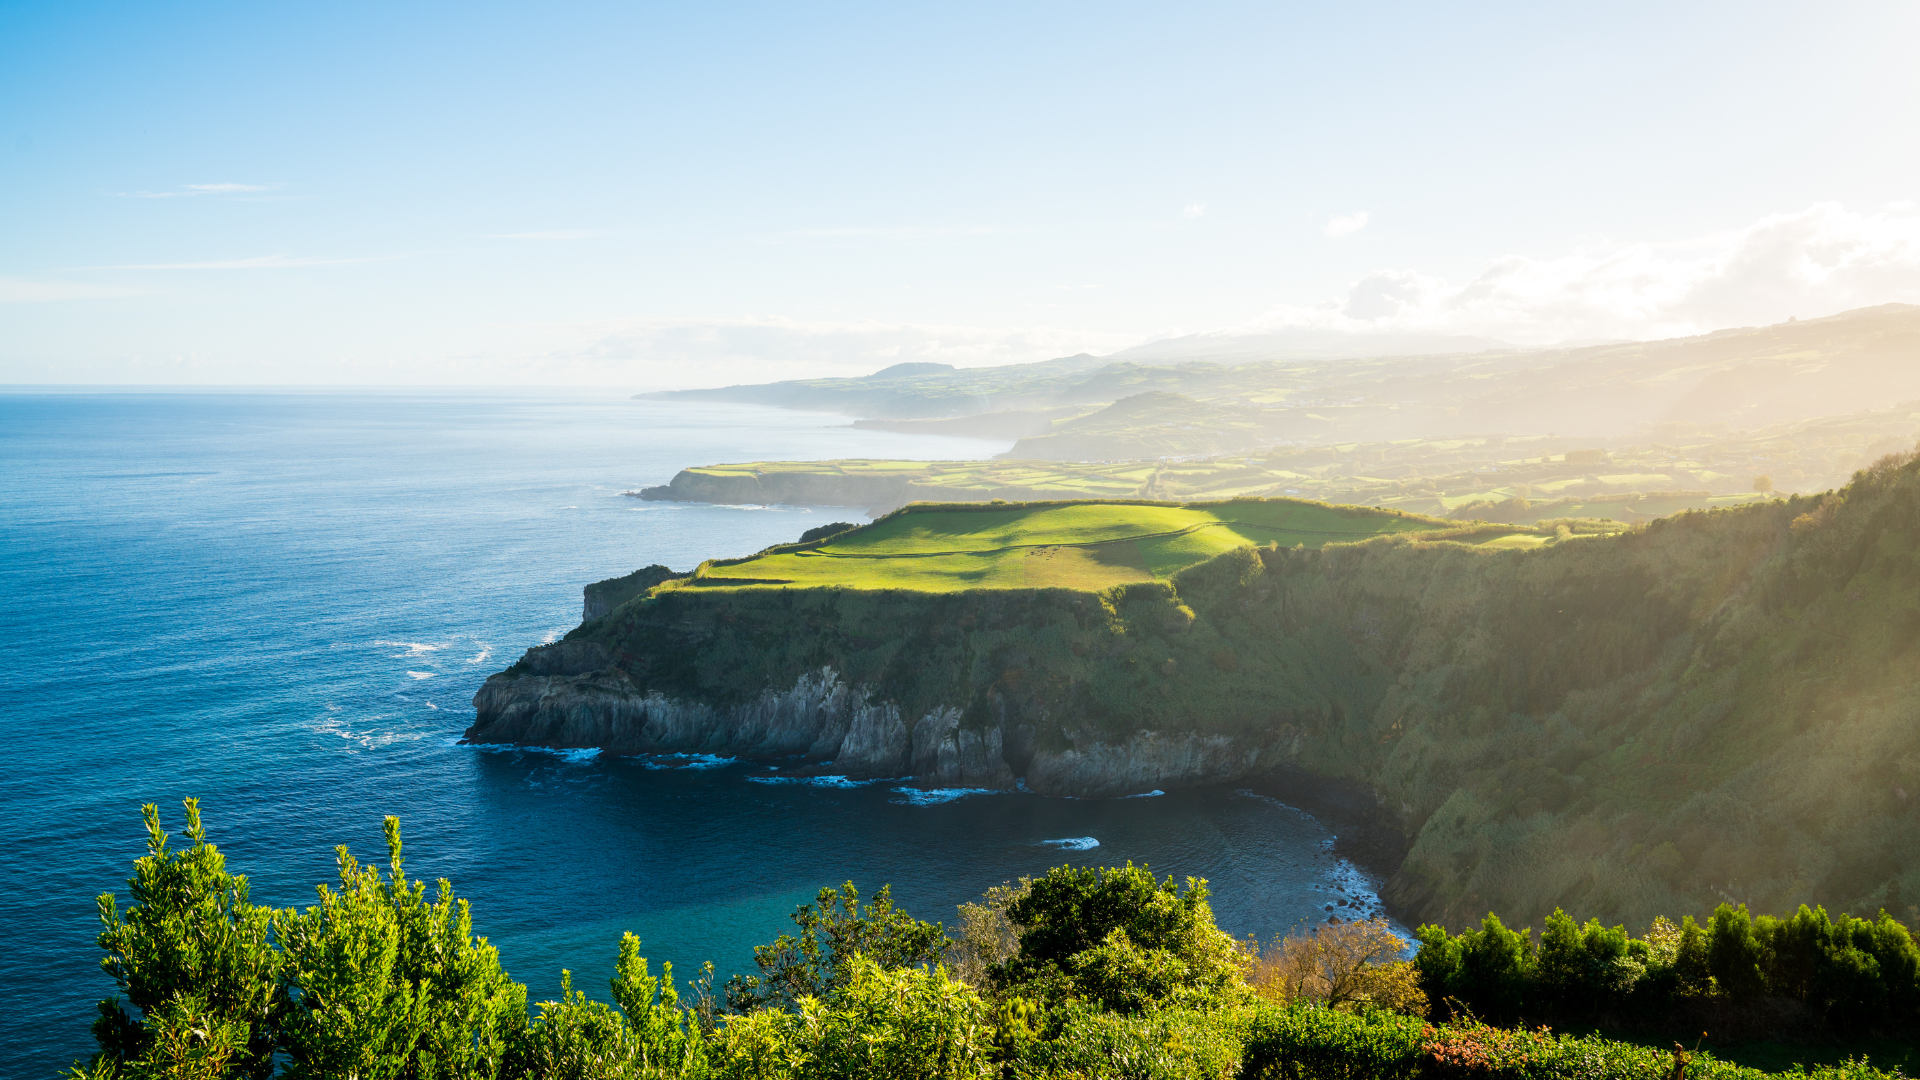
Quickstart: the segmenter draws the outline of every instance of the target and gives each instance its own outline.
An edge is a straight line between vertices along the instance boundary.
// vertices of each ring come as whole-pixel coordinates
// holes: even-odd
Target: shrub
[[[390,873],[384,879],[376,868],[359,866],[344,845],[337,848],[340,880],[338,891],[319,885],[319,904],[302,911],[277,912],[273,921],[285,955],[284,977],[293,991],[280,1025],[280,1041],[290,1058],[287,1077],[497,1076],[507,1048],[526,1024],[525,988],[502,972],[495,948],[472,936],[470,911],[442,878],[434,902],[425,900],[425,884],[405,878],[398,818],[385,818]]]
[[[1385,919],[1321,925],[1310,934],[1289,936],[1260,953],[1250,979],[1257,993],[1279,1003],[1313,1002],[1337,1008],[1378,1007],[1392,1011],[1425,1015],[1428,1001],[1419,984],[1419,975],[1411,963],[1400,959],[1409,943],[1394,933]]]
[[[129,884],[134,904],[122,917],[113,894],[102,894],[97,902],[103,929],[97,940],[106,955],[100,964],[138,1016],[129,1014],[118,996],[101,1002],[93,1031],[100,1048],[99,1064],[108,1071],[123,1067],[136,1074],[266,1077],[271,1074],[275,1015],[285,999],[279,981],[281,958],[271,945],[272,910],[249,904],[247,878],[227,873],[223,854],[207,840],[196,799],[184,802],[190,848],[172,852],[155,804],[143,805],[149,854],[137,860]]]
[[[791,917],[801,930],[799,935],[782,934],[774,943],[754,948],[758,976],[734,976],[724,988],[729,1008],[743,1013],[761,1008],[794,1008],[803,997],[824,997],[845,984],[852,974],[851,959],[858,954],[885,968],[938,964],[949,943],[942,925],[919,921],[893,907],[889,886],[883,886],[864,910],[860,906],[858,891],[850,880],[840,889],[822,888],[815,904],[802,905]]]
[[[1103,1001],[1113,1008],[1138,1009],[1178,997],[1190,999],[1226,995],[1243,986],[1244,958],[1233,940],[1215,926],[1205,881],[1188,878],[1183,888],[1170,877],[1161,883],[1146,867],[1057,869],[1032,882],[1027,894],[1008,904],[1007,917],[1020,928],[1018,953],[993,971],[993,982],[1001,989],[1025,986],[1044,997],[1083,996]]]
[[[848,958],[846,981],[824,997],[802,996],[793,1011],[768,1009],[729,1018],[717,1035],[712,1054],[716,1075],[736,1080],[985,1080],[998,1072],[992,1062],[994,1046],[987,1003],[972,989],[949,978],[943,969],[885,968],[861,955]]]
[[[1054,1037],[1031,1043],[1007,1065],[1006,1074],[1016,1080],[1063,1080],[1096,1077],[1130,1080],[1222,1080],[1242,1074],[1245,1020],[1239,1011],[1206,1011],[1178,1008],[1129,1015],[1100,1011],[1084,1003],[1066,1008]]]
[[[611,990],[619,1009],[589,1000],[584,993],[572,990],[570,973],[562,971],[562,999],[540,1003],[540,1016],[515,1045],[507,1075],[545,1080],[594,1080],[618,1078],[703,1078],[709,1075],[707,1048],[703,1033],[688,1011],[679,1007],[670,964],[663,965],[663,975],[657,979],[649,974],[647,960],[639,955],[640,940],[630,933],[623,936]]]
[[[1412,1074],[1420,1054],[1422,1032],[1429,1029],[1420,1019],[1377,1011],[1356,1015],[1314,1005],[1296,1005],[1283,1008],[1265,1007],[1257,1012],[1247,1029],[1244,1076],[1292,1080],[1402,1080]]]

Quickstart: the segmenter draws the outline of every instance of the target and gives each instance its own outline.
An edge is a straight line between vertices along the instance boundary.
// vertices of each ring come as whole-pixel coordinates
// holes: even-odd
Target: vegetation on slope
[[[1130,582],[1164,581],[1177,572],[1249,543],[1312,547],[1394,534],[1417,533],[1481,543],[1536,544],[1551,542],[1554,533],[1514,528],[1462,528],[1450,522],[1383,511],[1282,499],[1180,504],[1129,502],[991,505],[915,504],[863,528],[764,552],[751,558],[705,562],[683,585],[693,587],[831,586],[836,588],[947,591],[981,588],[1061,588],[1097,591]]]
[[[1461,926],[1492,907],[1534,921],[1561,905],[1639,924],[1663,911],[1701,910],[1728,898],[1779,911],[1814,902],[1836,909],[1908,912],[1920,896],[1920,671],[1912,663],[1920,647],[1920,474],[1910,456],[1882,461],[1840,492],[1666,518],[1624,533],[1515,551],[1428,540],[1416,531],[1350,544],[1240,547],[1158,579],[1093,592],[1063,588],[930,592],[899,589],[661,587],[571,635],[603,643],[639,689],[691,701],[742,702],[826,666],[914,718],[940,706],[962,709],[964,726],[1003,728],[1013,775],[1023,775],[1037,748],[1124,744],[1141,732],[1214,732],[1273,749],[1309,770],[1366,784],[1412,845],[1387,894],[1420,917]]]
[[[1289,495],[1335,503],[1379,505],[1415,513],[1527,523],[1554,517],[1610,517],[1631,524],[1685,510],[1730,505],[1767,497],[1753,489],[1759,477],[1777,491],[1826,490],[1876,458],[1911,445],[1920,427],[1920,401],[1901,406],[1746,432],[1675,423],[1660,428],[1657,441],[1607,446],[1601,440],[1545,437],[1406,439],[1382,443],[1267,447],[1255,453],[1176,460],[1106,460],[1116,455],[1089,452],[1082,461],[1022,460],[1018,453],[990,461],[915,462],[868,460],[745,463],[684,469],[670,484],[643,490],[642,498],[724,503],[858,505],[882,514],[914,500],[951,501],[1026,500],[1082,497],[1180,500]]]
[[[1795,1050],[1795,1057],[1847,1061],[1789,1074],[1835,1080],[1894,1080],[1851,1054],[1863,1036],[1885,1029],[1909,1037],[1920,1018],[1920,951],[1897,921],[1833,923],[1813,913],[1751,925],[1744,910],[1716,910],[1710,938],[1696,927],[1627,942],[1624,931],[1580,930],[1557,912],[1537,950],[1490,915],[1483,930],[1454,939],[1430,926],[1411,965],[1385,923],[1328,925],[1260,951],[1215,926],[1206,881],[1159,879],[1145,867],[1060,869],[988,890],[981,903],[962,905],[958,938],[893,907],[884,889],[864,907],[851,882],[793,913],[797,930],[755,950],[758,974],[730,979],[724,1005],[715,998],[711,963],[683,1001],[670,964],[655,978],[632,933],[621,940],[609,1006],[570,986],[528,1016],[525,986],[511,980],[444,878],[433,901],[405,873],[397,818],[387,818],[389,869],[383,874],[339,850],[340,880],[305,911],[253,906],[246,878],[231,873],[187,800],[189,847],[172,850],[155,807],[147,805],[148,854],[136,861],[129,911],[101,896],[103,967],[122,995],[102,1000],[94,1031],[101,1051],[68,1074],[76,1080],[218,1080],[267,1076],[516,1080],[821,1080],[1081,1080],[1104,1077],[1150,1080],[1354,1080],[1761,1080],[1769,1074],[1703,1052],[1453,1020],[1464,995],[1508,1013],[1545,999],[1573,1020],[1601,1015],[1603,1000],[1656,987],[1672,1002],[1765,1019],[1780,1004],[1854,1005],[1860,1013],[1828,1032],[1850,1042]]]

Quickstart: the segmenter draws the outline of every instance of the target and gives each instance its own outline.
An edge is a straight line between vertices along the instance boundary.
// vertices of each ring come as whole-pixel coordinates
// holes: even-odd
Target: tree
[[[942,925],[919,921],[893,906],[889,886],[883,885],[863,911],[857,890],[850,880],[840,889],[822,888],[814,904],[802,905],[791,917],[800,929],[799,935],[783,934],[774,943],[754,948],[759,976],[733,976],[724,987],[728,1008],[741,1013],[765,1008],[794,1009],[802,997],[825,997],[851,978],[853,956],[860,955],[885,969],[935,965],[941,960],[949,943]]]
[[[1289,936],[1260,954],[1251,980],[1258,993],[1281,1002],[1314,1001],[1334,1008],[1370,1006],[1423,1015],[1428,1005],[1412,964],[1400,959],[1409,943],[1395,934],[1385,919],[1320,925],[1312,933]]]
[[[137,860],[129,884],[134,904],[122,917],[113,894],[99,896],[101,965],[139,1016],[128,1013],[119,996],[102,1001],[93,1030],[101,1051],[96,1065],[107,1072],[120,1068],[136,1075],[268,1077],[272,1071],[274,1017],[285,1001],[279,985],[280,957],[270,942],[272,911],[249,903],[247,878],[227,873],[223,854],[207,840],[196,799],[184,800],[190,848],[172,852],[155,804],[141,808],[148,835],[148,855]]]
[[[1769,493],[1773,491],[1774,487],[1774,483],[1772,479],[1769,475],[1761,475],[1755,477],[1752,483],[1752,487],[1754,491],[1762,493]]]
[[[991,971],[1018,953],[1020,929],[1008,916],[1008,907],[1027,894],[1031,887],[1031,878],[1023,877],[1016,883],[1007,883],[989,888],[978,903],[961,904],[958,909],[959,921],[957,937],[948,948],[947,959],[953,977],[978,989],[991,985]]]
[[[1109,1008],[1134,1009],[1174,996],[1215,996],[1241,984],[1246,960],[1234,941],[1215,926],[1205,881],[1189,877],[1182,888],[1171,876],[1161,883],[1147,868],[1128,865],[1123,868],[1078,869],[1062,866],[1033,881],[1026,895],[1008,904],[1007,917],[1020,928],[1019,953],[995,969],[991,978],[1001,990],[1024,985],[1043,997],[1078,996],[1103,1001]]]

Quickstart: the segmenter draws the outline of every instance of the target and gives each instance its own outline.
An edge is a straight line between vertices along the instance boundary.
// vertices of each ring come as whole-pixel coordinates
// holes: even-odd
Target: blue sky
[[[7,3],[0,22],[0,382],[571,383],[656,387],[866,370],[903,358],[976,364],[1115,350],[1159,336],[1215,329],[1422,330],[1492,335],[1523,343],[1675,334],[1920,297],[1919,4],[1140,5],[152,4]]]

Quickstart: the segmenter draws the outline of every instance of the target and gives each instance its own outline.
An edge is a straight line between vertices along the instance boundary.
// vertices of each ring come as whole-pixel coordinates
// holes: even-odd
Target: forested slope
[[[1062,589],[983,590],[938,594],[840,588],[718,588],[672,580],[498,675],[481,691],[475,739],[605,738],[611,746],[652,746],[643,703],[633,730],[582,737],[577,719],[588,699],[746,704],[821,669],[896,713],[916,762],[926,741],[911,733],[944,715],[944,738],[988,748],[1037,789],[1066,794],[1120,793],[1102,777],[1233,780],[1283,763],[1366,784],[1412,845],[1388,892],[1410,914],[1461,925],[1492,909],[1532,922],[1559,906],[1641,923],[1659,912],[1703,911],[1728,898],[1779,911],[1806,901],[1863,913],[1884,906],[1911,920],[1920,881],[1920,471],[1908,456],[1883,461],[1836,494],[1670,517],[1613,537],[1568,536],[1540,550],[1497,551],[1401,536],[1319,549],[1241,547],[1163,581],[1085,592]]]

